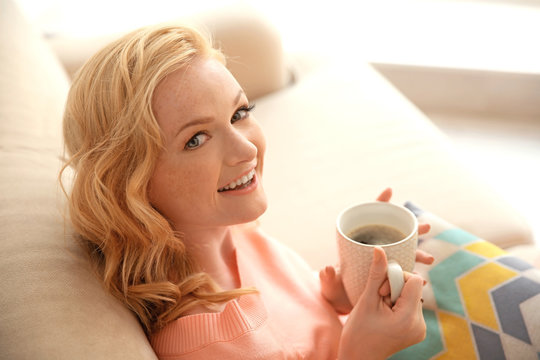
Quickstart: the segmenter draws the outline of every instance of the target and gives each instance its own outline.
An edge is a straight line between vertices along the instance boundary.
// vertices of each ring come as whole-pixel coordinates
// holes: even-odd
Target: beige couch
[[[367,64],[351,59],[330,60],[284,55],[276,31],[259,15],[245,10],[240,15],[230,12],[206,15],[198,19],[210,27],[223,48],[232,58],[231,69],[257,104],[256,115],[266,131],[268,144],[264,184],[270,200],[270,208],[260,221],[267,231],[297,251],[315,268],[335,263],[334,220],[339,210],[353,202],[371,200],[386,186],[394,187],[396,202],[410,200],[458,225],[503,247],[531,244],[530,230],[519,215],[456,160],[446,137],[419,111]],[[90,270],[86,260],[72,240],[70,227],[63,223],[63,198],[56,181],[61,155],[61,118],[69,81],[68,75],[49,45],[28,25],[15,5],[10,0],[0,0],[0,271],[0,359],[156,359],[134,316],[105,292]],[[67,69],[74,69],[100,41],[67,45],[64,38],[51,44],[61,56]]]

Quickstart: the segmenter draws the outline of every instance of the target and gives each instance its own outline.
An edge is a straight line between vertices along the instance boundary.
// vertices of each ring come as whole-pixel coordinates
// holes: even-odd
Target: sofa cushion
[[[105,292],[73,238],[70,228],[65,226],[62,215],[64,209],[63,196],[57,184],[61,152],[61,125],[64,102],[69,85],[65,73],[53,54],[42,41],[36,31],[26,24],[19,10],[11,1],[1,0],[0,27],[0,169],[0,290],[0,359],[156,359],[140,325],[128,310]]]
[[[459,161],[448,138],[422,113],[377,72],[360,59],[344,59],[337,61],[321,62],[312,73],[307,74],[292,87],[258,100],[254,114],[263,126],[268,143],[263,183],[269,199],[269,208],[260,220],[266,231],[296,250],[316,268],[335,263],[337,259],[335,239],[335,221],[339,211],[353,203],[374,200],[385,187],[392,187],[394,191],[393,201],[399,203],[411,200],[465,229],[502,247],[531,242],[530,228],[522,217],[500,196]]]
[[[416,360],[444,358],[461,359],[537,359],[540,346],[540,270],[475,235],[463,230],[433,214],[407,204],[417,214],[419,221],[431,223],[432,227],[429,233],[420,237],[419,248],[427,251],[434,255],[436,261],[431,265],[418,265],[417,270],[429,283],[423,288],[424,308],[424,316],[427,327],[427,335],[425,340],[393,356],[392,359],[412,359]]]

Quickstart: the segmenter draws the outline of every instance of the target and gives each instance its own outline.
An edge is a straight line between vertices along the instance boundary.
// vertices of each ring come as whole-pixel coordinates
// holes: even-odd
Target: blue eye
[[[201,146],[208,140],[209,136],[203,132],[199,132],[196,134],[186,143],[185,148],[187,150],[193,150]]]
[[[238,121],[243,119],[249,116],[249,113],[254,109],[255,105],[256,104],[253,104],[249,106],[243,106],[238,109],[233,115],[231,119],[231,123],[233,124]]]

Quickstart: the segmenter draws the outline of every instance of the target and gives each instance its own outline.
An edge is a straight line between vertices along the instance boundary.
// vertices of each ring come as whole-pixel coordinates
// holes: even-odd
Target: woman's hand
[[[352,306],[346,294],[342,281],[340,271],[332,266],[326,266],[319,274],[321,285],[321,293],[334,308],[337,313],[342,314],[347,314],[352,310]],[[417,249],[416,254],[416,262],[422,263],[428,265],[432,264],[434,260],[433,256],[424,251]],[[377,201],[388,202],[392,196],[392,188],[387,188],[378,196]],[[430,224],[419,224],[418,229],[419,236],[427,233],[430,229]],[[387,280],[383,286],[390,288]]]
[[[387,276],[387,261],[385,253],[381,248],[375,247],[373,259],[365,289],[350,314],[344,326],[340,340],[339,359],[385,359],[396,352],[419,342],[425,338],[426,326],[423,318],[421,297],[423,281],[420,276],[413,274],[407,276],[401,295],[393,307],[386,300],[388,294],[384,286]]]

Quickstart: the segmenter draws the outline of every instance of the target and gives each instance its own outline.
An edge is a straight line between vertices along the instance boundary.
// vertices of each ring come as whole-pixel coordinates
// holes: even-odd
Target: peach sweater
[[[152,345],[160,360],[209,359],[251,359],[335,359],[342,325],[334,310],[320,295],[319,281],[312,269],[295,253],[264,234],[255,226],[243,226],[234,228],[234,237],[239,274],[243,287],[255,286],[260,293],[243,296],[226,304],[223,312],[213,313],[203,313],[182,317],[171,323],[151,338]]]

